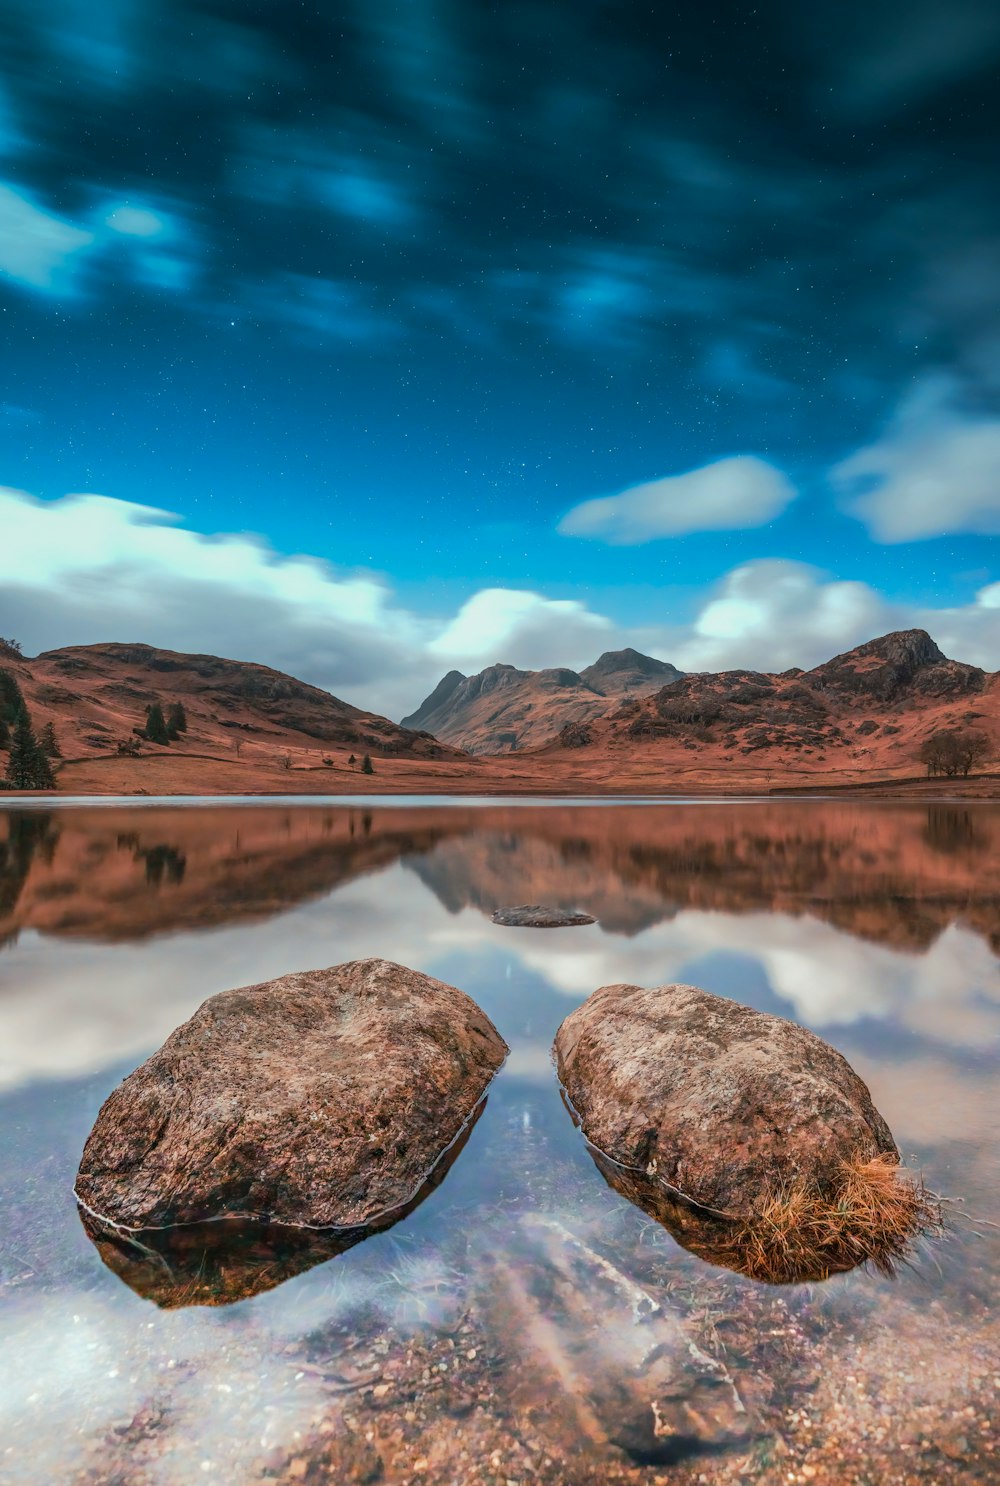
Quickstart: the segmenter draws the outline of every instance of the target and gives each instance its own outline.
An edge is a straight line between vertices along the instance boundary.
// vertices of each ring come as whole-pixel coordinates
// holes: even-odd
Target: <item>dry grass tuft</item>
[[[741,1222],[725,1243],[732,1266],[757,1279],[772,1283],[820,1280],[866,1263],[888,1277],[906,1260],[919,1236],[941,1229],[941,1203],[928,1192],[921,1179],[900,1167],[890,1156],[841,1163],[837,1187],[825,1192],[800,1183],[770,1190],[755,1213]]]

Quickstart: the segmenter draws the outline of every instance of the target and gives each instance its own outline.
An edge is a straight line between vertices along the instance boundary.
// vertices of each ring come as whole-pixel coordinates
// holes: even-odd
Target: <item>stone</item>
[[[247,1217],[309,1227],[368,1228],[412,1201],[445,1153],[473,1118],[508,1049],[484,1012],[459,989],[384,959],[366,959],[224,992],[210,999],[108,1097],[86,1142],[76,1183],[78,1201],[95,1219],[125,1229],[144,1229],[230,1217]]]
[[[837,1051],[805,1028],[685,984],[645,988],[622,984],[603,987],[566,1018],[556,1034],[555,1052],[560,1079],[600,1170],[610,1184],[668,1227],[682,1244],[707,1259],[770,1281],[816,1280],[868,1261],[889,1273],[922,1230],[935,1222],[934,1206],[921,1185],[900,1170],[898,1149],[864,1082]]]
[[[591,924],[596,921],[593,916],[580,912],[574,912],[535,904],[497,909],[492,915],[492,922],[499,925],[509,927],[550,928]]]
[[[724,1362],[700,1348],[681,1314],[556,1218],[539,1212],[522,1216],[516,1257],[507,1263],[498,1255],[495,1300],[501,1332],[509,1332],[509,1350],[523,1355],[522,1371],[546,1374],[554,1394],[575,1412],[577,1433],[599,1448],[615,1445],[635,1465],[673,1464],[745,1443],[758,1431]]]
[[[105,1265],[136,1293],[165,1310],[195,1305],[223,1306],[263,1293],[319,1264],[324,1263],[407,1217],[439,1186],[459,1156],[487,1100],[483,1098],[458,1137],[438,1161],[413,1199],[363,1226],[344,1228],[314,1228],[273,1222],[265,1218],[219,1218],[164,1227],[124,1230],[103,1222],[81,1207],[82,1224]]]

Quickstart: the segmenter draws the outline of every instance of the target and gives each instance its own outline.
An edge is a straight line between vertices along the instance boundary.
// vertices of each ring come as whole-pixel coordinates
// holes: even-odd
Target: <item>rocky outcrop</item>
[[[865,1085],[839,1053],[805,1028],[687,985],[648,988],[614,985],[601,988],[563,1022],[554,1040],[559,1076],[606,1178],[704,1257],[771,1281],[813,1280],[870,1261],[889,1272],[933,1214],[922,1190],[899,1171],[899,1152]]]
[[[358,1228],[380,1223],[413,1200],[433,1168],[471,1120],[507,1048],[486,1015],[460,990],[384,959],[370,959],[285,977],[213,996],[107,1099],[86,1143],[75,1187],[79,1201],[95,1218],[130,1230],[238,1216],[316,1227]]]
[[[949,660],[925,631],[914,629],[887,634],[840,655],[807,673],[803,679],[816,690],[862,700],[873,698],[883,702],[899,701],[907,696],[940,697],[971,695],[983,690],[987,675],[980,668]]]
[[[492,915],[492,922],[499,925],[509,927],[549,928],[571,926],[580,926],[594,923],[595,919],[587,913],[570,911],[536,904],[497,909]]]
[[[424,729],[429,719],[434,718],[440,709],[445,709],[458,687],[468,678],[458,670],[451,670],[442,679],[414,713],[402,719],[400,725],[407,728]],[[433,732],[433,728],[428,726],[427,730]]]
[[[579,672],[582,679],[606,696],[611,697],[627,694],[641,694],[657,686],[665,686],[681,678],[684,673],[671,664],[643,654],[629,647],[622,650],[604,652],[597,661]]]
[[[403,719],[403,726],[420,726],[453,745],[476,754],[500,753],[536,747],[551,741],[564,726],[581,724],[606,712],[610,699],[630,694],[645,695],[682,675],[675,667],[630,649],[606,653],[580,674],[564,666],[532,671],[497,663],[468,678],[455,671],[449,672],[415,712]]]

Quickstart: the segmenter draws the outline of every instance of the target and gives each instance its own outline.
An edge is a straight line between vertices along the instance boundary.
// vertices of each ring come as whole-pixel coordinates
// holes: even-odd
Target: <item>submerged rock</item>
[[[311,1227],[368,1228],[413,1200],[435,1165],[468,1124],[508,1049],[483,1011],[461,991],[420,973],[379,958],[284,977],[213,996],[108,1097],[86,1142],[75,1188],[79,1202],[99,1221],[132,1230],[240,1216]]]
[[[654,988],[614,985],[601,988],[563,1022],[554,1041],[558,1068],[566,1094],[608,1182],[670,1229],[682,1244],[706,1259],[771,1282],[818,1280],[868,1261],[888,1273],[935,1217],[933,1205],[921,1186],[900,1168],[898,1150],[864,1083],[838,1052],[805,1028],[684,984]]]
[[[596,921],[593,916],[580,912],[575,912],[539,905],[519,905],[519,906],[497,909],[492,915],[492,922],[501,926],[518,927],[547,928],[592,924]]]
[[[553,1392],[573,1404],[578,1432],[597,1446],[615,1445],[637,1464],[669,1464],[746,1442],[757,1430],[724,1363],[700,1349],[681,1316],[556,1218],[529,1213],[521,1219],[518,1251],[510,1263],[497,1256],[496,1302],[502,1330],[510,1332],[509,1348],[522,1356],[524,1370],[546,1373]]]
[[[444,1179],[463,1148],[487,1100],[477,1103],[472,1118],[436,1165],[411,1201],[388,1211],[368,1225],[350,1228],[314,1228],[273,1222],[267,1219],[232,1217],[158,1228],[125,1230],[103,1222],[81,1207],[82,1224],[104,1263],[135,1292],[166,1310],[193,1305],[226,1305],[260,1294],[346,1251],[374,1233],[383,1231],[413,1212]]]

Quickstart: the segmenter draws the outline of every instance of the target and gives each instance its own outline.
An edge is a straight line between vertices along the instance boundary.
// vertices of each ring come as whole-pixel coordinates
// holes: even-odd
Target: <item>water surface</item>
[[[905,805],[814,802],[475,805],[373,802],[22,807],[0,811],[0,1097],[6,1138],[0,1158],[0,1480],[154,1483],[293,1481],[483,1482],[996,1480],[991,1427],[1000,1363],[996,1306],[1000,1265],[996,1077],[1000,1053],[1000,811],[984,803]],[[487,1010],[513,1051],[465,1145],[425,1200],[392,1229],[340,1254],[296,1254],[284,1282],[223,1308],[150,1302],[104,1264],[76,1214],[71,1188],[83,1141],[106,1094],[210,994],[237,985],[373,954],[397,960],[463,987]],[[858,1272],[819,1285],[769,1288],[699,1262],[604,1183],[562,1105],[548,1051],[561,1018],[599,985],[621,980],[653,985],[681,979],[804,1023],[839,1047],[864,1077],[906,1156],[954,1206],[947,1240],[926,1246],[894,1281]],[[526,901],[586,910],[595,925],[546,931],[493,926],[494,908]],[[651,1445],[652,1404],[702,1418],[688,1443]],[[723,1377],[746,1414],[738,1429],[711,1413]]]

